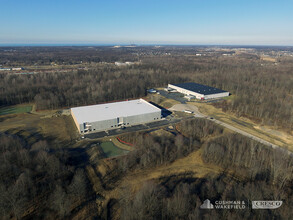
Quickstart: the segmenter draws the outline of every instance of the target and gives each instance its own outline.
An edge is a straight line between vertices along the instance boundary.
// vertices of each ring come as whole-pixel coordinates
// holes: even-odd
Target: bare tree
[[[71,208],[71,201],[70,199],[62,187],[63,186],[57,185],[55,190],[50,199],[51,207],[53,210],[57,211],[60,217],[64,217],[70,214]]]
[[[72,195],[77,198],[79,203],[81,203],[81,202],[86,196],[87,191],[86,188],[87,187],[86,178],[84,171],[82,169],[78,169],[75,173],[75,174],[70,185],[69,186],[69,191],[70,195]]]

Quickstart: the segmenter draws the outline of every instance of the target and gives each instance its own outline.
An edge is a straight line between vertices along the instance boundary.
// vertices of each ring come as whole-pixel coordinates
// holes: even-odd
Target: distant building
[[[128,64],[121,62],[115,62],[115,65],[118,66],[126,66]]]
[[[126,65],[132,65],[136,63],[133,62],[125,62]]]
[[[0,68],[0,71],[12,71],[10,70],[15,71],[23,70],[23,68],[19,67],[15,67],[11,68]]]
[[[141,124],[149,122],[157,121],[161,119],[161,111],[162,110],[142,99],[126,101],[112,103],[87,106],[71,108],[71,114],[79,132],[82,133],[110,130],[133,125]]]
[[[120,66],[124,66],[136,64],[133,62],[124,62],[126,63],[120,62],[115,62],[115,65]]]
[[[193,96],[197,99],[208,99],[219,98],[229,96],[229,92],[219,89],[195,83],[183,83],[179,84],[168,84],[168,88],[174,89],[175,90],[180,93],[184,94],[188,97]]]
[[[17,68],[13,68],[10,70],[18,71],[24,69],[20,67],[15,67]]]
[[[148,89],[147,92],[150,93],[156,93],[158,92],[154,89]]]
[[[8,68],[0,68],[0,71],[10,71],[12,69]]]

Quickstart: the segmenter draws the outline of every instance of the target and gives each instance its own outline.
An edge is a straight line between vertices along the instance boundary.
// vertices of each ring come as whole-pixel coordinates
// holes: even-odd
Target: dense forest
[[[0,216],[4,219],[16,218],[39,219],[71,219],[87,206],[87,211],[81,215],[101,219],[288,219],[292,216],[293,187],[293,158],[282,151],[274,150],[239,134],[228,132],[222,127],[208,120],[202,119],[182,120],[176,127],[174,135],[152,135],[146,131],[121,136],[123,140],[134,144],[134,150],[123,156],[106,160],[99,158],[96,165],[101,166],[106,164],[105,173],[95,169],[101,193],[97,195],[85,166],[89,162],[84,149],[70,149],[71,143],[54,144],[42,137],[30,145],[21,137],[8,132],[0,134]],[[140,48],[100,48],[93,47],[86,50],[82,47],[54,48],[23,48],[19,50],[12,48],[0,48],[0,60],[4,66],[25,65],[48,65],[53,62],[62,65],[69,65],[83,62],[100,64],[88,69],[27,74],[0,73],[0,106],[28,103],[35,103],[37,110],[66,108],[142,97],[146,95],[146,89],[165,86],[169,83],[192,82],[200,83],[229,91],[233,96],[226,100],[212,104],[226,112],[253,119],[262,124],[271,125],[289,132],[293,131],[293,70],[292,59],[279,57],[277,63],[263,63],[256,54],[225,57],[219,52],[214,55],[209,54],[205,57],[192,56],[199,48],[186,48],[168,47],[160,49]],[[134,190],[127,186],[119,187],[123,178],[142,172],[146,172],[170,165],[193,154],[198,153],[204,165],[217,167],[222,172],[202,177],[195,177],[196,170],[192,173],[173,174],[172,170],[164,176],[141,183],[141,187]],[[242,200],[246,202],[247,208],[243,210],[203,210],[199,207],[205,199],[210,199],[212,203],[218,200]],[[251,210],[249,202],[253,200],[283,200],[283,206],[276,210]],[[109,63],[105,64],[100,62],[139,61],[141,64],[119,67]],[[101,195],[108,195],[112,189],[117,189],[119,196],[106,198]],[[104,204],[102,209],[97,207],[98,203]],[[75,163],[82,160],[82,164]],[[269,50],[263,47],[262,51]]]
[[[76,211],[82,203],[87,201],[92,198],[92,192],[86,175],[83,169],[78,168],[71,165],[71,159],[64,149],[59,149],[49,145],[45,140],[41,140],[31,145],[27,145],[20,137],[0,133],[0,202],[0,213],[1,219],[11,219],[12,216],[19,220],[24,216],[36,219],[51,219],[62,218]]]
[[[5,105],[30,102],[35,102],[38,109],[54,109],[58,108],[92,104],[111,101],[115,100],[141,97],[146,95],[146,88],[153,86],[158,86],[162,85],[172,77],[172,81],[179,81],[183,79],[175,74],[166,74],[162,69],[162,73],[154,74],[154,70],[147,68],[139,69],[135,67],[122,69],[115,67],[102,67],[101,69],[89,70],[90,71],[81,70],[69,73],[62,73],[38,74],[26,76],[8,75],[1,75],[1,99],[0,101],[1,105]]]
[[[210,46],[192,46],[188,45],[184,46],[177,46],[175,45],[155,47],[149,46],[123,46],[119,47],[107,46],[45,46],[38,47],[38,46],[31,47],[27,46],[19,47],[0,47],[0,64],[6,67],[21,66],[36,66],[56,64],[61,65],[68,65],[85,63],[89,64],[91,63],[108,62],[112,63],[116,61],[139,61],[147,57],[171,55],[179,57],[183,55],[193,55],[196,53],[203,53],[206,55],[210,56],[226,54],[233,54],[236,52],[227,52],[227,49],[235,49],[235,46],[218,46],[214,47]],[[243,46],[240,48],[245,48],[251,50],[255,50],[260,53],[273,54],[277,53],[279,51],[286,51],[293,52],[293,47],[284,47],[280,46],[270,47],[258,46],[254,47],[250,46]],[[245,54],[245,57],[249,58],[258,56]]]
[[[187,156],[190,152],[200,151],[204,162],[208,164],[214,164],[223,168],[224,172],[220,174],[215,178],[208,177],[204,178],[195,178],[186,173],[178,176],[172,175],[146,182],[140,189],[134,193],[126,190],[122,198],[113,208],[121,207],[122,219],[252,219],[268,219],[276,218],[287,219],[293,214],[289,207],[292,207],[293,195],[292,186],[293,174],[293,158],[282,151],[276,151],[239,134],[229,133],[224,133],[222,127],[204,119],[197,119],[189,121],[183,121],[178,126],[182,133],[173,137],[159,136],[150,136],[142,132],[135,135],[137,150],[130,153],[127,157],[119,158],[117,162],[117,173],[115,177],[103,179],[108,183],[122,177],[128,172],[166,165],[179,158]],[[240,200],[245,201],[247,209],[241,210],[203,210],[198,208],[207,197],[212,201],[222,201]],[[275,211],[265,210],[259,212],[251,209],[249,202],[253,200],[280,200],[284,202],[283,207]],[[124,136],[123,138],[131,141],[131,137]]]
[[[279,127],[290,132],[293,128],[293,110],[292,106],[293,84],[292,72],[293,68],[292,61],[285,59],[281,60],[277,65],[269,65],[261,66],[259,60],[244,58],[231,58],[213,57],[193,58],[182,56],[147,56],[142,59],[142,64],[125,67],[117,67],[109,65],[102,66],[87,70],[81,70],[64,73],[59,72],[53,73],[41,73],[29,75],[0,74],[0,105],[10,105],[31,102],[35,102],[38,109],[52,109],[97,103],[141,97],[145,95],[147,88],[165,86],[169,83],[178,83],[191,81],[204,84],[226,90],[235,96],[233,100],[220,102],[216,106],[240,116],[246,116],[265,124]]]
[[[101,187],[100,197],[93,192],[91,183],[83,166],[77,166],[73,161],[81,156],[79,152],[76,159],[67,148],[51,146],[45,140],[41,140],[29,146],[19,137],[5,134],[1,134],[0,139],[1,154],[0,183],[0,214],[5,220],[15,216],[18,220],[23,217],[32,218],[61,219],[74,217],[85,205],[90,209],[82,215],[95,216],[102,219],[225,219],[277,218],[286,219],[293,214],[291,209],[292,203],[293,158],[281,151],[276,151],[238,134],[228,133],[220,126],[205,119],[195,119],[180,122],[177,126],[177,135],[150,135],[147,131],[124,135],[120,137],[127,141],[135,140],[134,144],[135,150],[130,152],[125,156],[114,158],[105,174],[98,174]],[[199,151],[203,161],[207,164],[212,164],[220,167],[224,171],[214,176],[208,176],[201,178],[194,177],[193,173],[170,174],[162,177],[144,182],[138,190],[134,191],[129,187],[124,187],[117,198],[105,200],[102,195],[107,195],[108,191],[117,187],[123,178],[138,171],[151,170],[171,164],[178,159]],[[213,202],[217,200],[237,200],[245,201],[246,209],[206,210],[198,208],[207,197]],[[283,206],[277,210],[272,211],[268,210],[256,211],[250,209],[249,200],[271,200],[283,200]],[[96,199],[105,204],[103,209],[97,209]],[[101,159],[99,163],[104,164]],[[88,161],[83,161],[84,165]]]
[[[123,61],[137,61],[137,57],[133,56],[134,51],[130,48],[123,48],[101,47],[72,47],[69,46],[65,47],[4,47],[0,48],[0,56],[1,64],[6,67],[21,66],[49,65],[53,64],[64,65],[68,65],[86,63],[108,62]]]

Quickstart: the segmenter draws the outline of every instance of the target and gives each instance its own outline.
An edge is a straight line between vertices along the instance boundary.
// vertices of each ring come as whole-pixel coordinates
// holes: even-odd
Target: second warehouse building
[[[168,84],[168,88],[175,90],[180,93],[184,94],[188,96],[193,96],[197,99],[205,100],[206,99],[220,98],[224,97],[229,96],[229,92],[219,89],[215,88],[200,84],[194,83],[182,83],[180,84]]]
[[[71,108],[71,114],[79,132],[83,133],[109,130],[121,127],[135,125],[150,122],[156,121],[161,119],[161,111],[162,110],[142,99],[138,99],[136,100],[125,101],[105,104],[103,104]]]

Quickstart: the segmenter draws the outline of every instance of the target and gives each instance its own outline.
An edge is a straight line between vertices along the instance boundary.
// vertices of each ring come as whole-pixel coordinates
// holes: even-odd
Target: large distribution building
[[[208,99],[219,98],[229,96],[229,92],[219,89],[215,88],[200,84],[194,83],[182,83],[180,84],[168,84],[168,88],[175,90],[180,93],[182,93],[188,96],[193,96],[197,99]]]
[[[96,105],[71,108],[71,114],[76,125],[80,133],[84,133],[98,131],[102,131],[109,130],[121,127],[135,125],[149,122],[156,121],[161,119],[161,111],[162,110],[142,99],[126,101],[104,104],[100,104]]]

